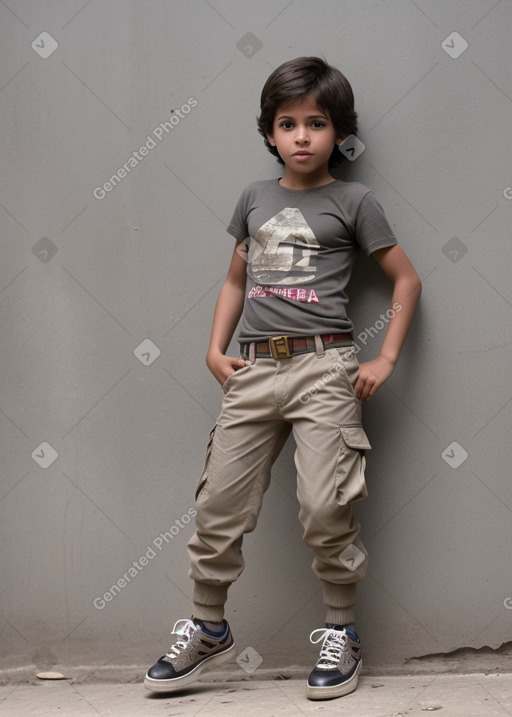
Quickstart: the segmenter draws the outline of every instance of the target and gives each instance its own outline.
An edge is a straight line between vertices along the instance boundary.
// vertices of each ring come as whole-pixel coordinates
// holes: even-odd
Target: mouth
[[[299,151],[295,153],[294,152],[293,156],[310,156],[313,154],[307,151]]]

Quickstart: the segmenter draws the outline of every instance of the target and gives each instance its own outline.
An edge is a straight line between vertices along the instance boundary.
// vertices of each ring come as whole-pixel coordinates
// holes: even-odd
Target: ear
[[[266,137],[271,146],[275,147],[276,145],[273,135],[266,133]]]
[[[348,136],[349,135],[343,135],[338,137],[337,137],[335,141],[335,143],[339,148],[339,145],[343,143]]]

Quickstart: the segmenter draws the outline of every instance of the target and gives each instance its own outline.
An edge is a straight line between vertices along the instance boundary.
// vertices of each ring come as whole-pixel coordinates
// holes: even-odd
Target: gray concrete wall
[[[511,339],[512,93],[510,36],[512,8],[509,2],[424,0],[283,2],[89,0],[0,2],[1,241],[0,288],[1,345],[0,422],[3,467],[0,493],[1,569],[0,642],[3,666],[150,663],[166,650],[173,621],[191,614],[186,543],[192,532],[193,491],[203,462],[205,439],[220,407],[221,392],[203,364],[214,303],[233,245],[225,229],[243,185],[254,179],[279,176],[279,167],[256,131],[259,94],[267,75],[282,62],[300,55],[319,54],[343,70],[353,84],[365,151],[338,175],[372,187],[423,281],[424,292],[418,317],[396,373],[364,411],[373,450],[368,459],[369,498],[357,509],[371,560],[368,577],[359,589],[358,618],[368,665],[399,665],[408,658],[467,647],[497,647],[511,639],[512,618],[510,437],[511,421]],[[230,593],[228,612],[243,659],[233,670],[311,663],[317,651],[307,643],[309,632],[324,622],[320,588],[310,569],[311,556],[301,542],[290,442],[278,460],[257,530],[245,542],[247,569]],[[378,317],[389,306],[389,287],[371,259],[359,262],[351,285],[361,361],[375,356],[382,336]],[[101,188],[117,173],[117,186]]]

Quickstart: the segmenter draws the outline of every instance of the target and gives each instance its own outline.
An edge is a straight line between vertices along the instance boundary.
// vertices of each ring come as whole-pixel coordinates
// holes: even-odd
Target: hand
[[[374,396],[377,391],[384,382],[389,378],[393,371],[395,366],[387,359],[380,356],[371,361],[365,362],[360,365],[359,375],[354,388],[357,398],[362,402]]]
[[[228,377],[238,369],[243,368],[246,364],[244,359],[227,356],[221,353],[212,353],[208,352],[206,359],[206,362],[209,369],[221,386],[224,384]]]

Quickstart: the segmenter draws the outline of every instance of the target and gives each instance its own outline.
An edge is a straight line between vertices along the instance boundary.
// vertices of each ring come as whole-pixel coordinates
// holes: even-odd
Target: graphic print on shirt
[[[247,273],[255,283],[263,285],[292,285],[307,283],[313,280],[316,274],[315,259],[320,247],[313,232],[299,209],[286,207],[260,227],[252,239],[251,244],[255,244],[249,251]]]

